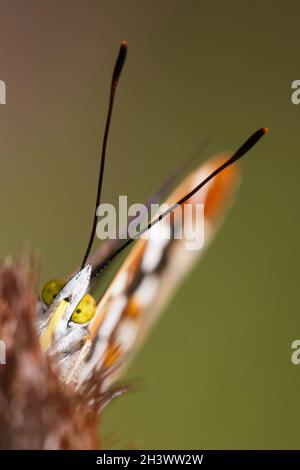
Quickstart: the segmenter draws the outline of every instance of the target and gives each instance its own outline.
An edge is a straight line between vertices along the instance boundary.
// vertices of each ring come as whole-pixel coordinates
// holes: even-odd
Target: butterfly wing
[[[107,388],[119,375],[150,329],[153,323],[165,306],[168,300],[180,282],[191,269],[203,252],[203,248],[196,250],[187,250],[186,239],[181,239],[158,237],[150,237],[138,240],[121,267],[100,301],[98,305],[96,314],[88,326],[91,347],[88,354],[80,365],[79,382],[83,383],[93,375],[97,374],[104,377],[103,390]],[[190,205],[191,209],[189,217],[184,219],[184,223],[190,225],[190,229],[196,226],[197,212],[197,205],[204,206],[204,248],[208,246],[233,200],[239,179],[239,171],[237,166],[231,166],[213,179],[183,205]],[[219,155],[191,173],[175,190],[166,201],[170,205],[176,202],[184,195],[188,193],[215,168],[224,161],[227,155]],[[172,219],[167,218],[156,224],[167,229]],[[174,216],[173,221],[176,233],[176,222],[183,220]],[[175,211],[183,211],[184,207],[179,207]]]

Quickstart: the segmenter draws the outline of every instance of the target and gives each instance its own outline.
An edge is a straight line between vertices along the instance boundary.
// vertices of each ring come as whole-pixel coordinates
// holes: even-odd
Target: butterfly
[[[202,254],[203,250],[187,250],[183,239],[172,236],[168,238],[158,237],[143,237],[159,227],[172,228],[173,236],[178,228],[178,219],[174,216],[189,205],[192,209],[185,223],[191,228],[197,216],[195,209],[200,203],[204,208],[204,223],[205,249],[211,241],[233,200],[239,181],[239,169],[234,163],[250,150],[267,131],[266,127],[259,129],[246,140],[233,155],[220,154],[212,158],[191,173],[179,183],[166,199],[167,209],[155,215],[140,231],[138,241],[134,238],[107,240],[90,256],[97,223],[97,209],[100,203],[109,130],[116,90],[127,53],[127,44],[122,42],[113,73],[110,92],[110,99],[103,142],[95,211],[89,243],[80,269],[67,279],[53,279],[44,285],[38,304],[38,329],[41,347],[45,353],[54,359],[63,381],[82,391],[88,382],[98,377],[102,393],[106,392],[128,364],[163,309],[171,295]],[[133,244],[134,246],[99,300],[95,299],[89,292],[109,264],[122,252]],[[181,173],[182,167],[147,201],[146,206],[164,196],[173,182]]]

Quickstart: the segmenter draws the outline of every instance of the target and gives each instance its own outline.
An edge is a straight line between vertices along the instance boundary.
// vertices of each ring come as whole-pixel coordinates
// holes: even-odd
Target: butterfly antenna
[[[139,232],[139,237],[171,213],[175,209],[183,204],[216,176],[228,167],[236,162],[246,154],[268,131],[268,128],[261,128],[251,135],[238,149],[231,157],[218,167],[203,180],[192,190],[178,201],[172,205],[164,212],[152,221]],[[125,249],[134,242],[137,238],[129,238],[114,252],[99,267],[98,271],[94,274],[94,278],[103,272],[107,265]]]
[[[110,97],[103,140],[101,154],[100,167],[97,190],[96,201],[93,223],[89,241],[81,266],[81,270],[85,265],[91,250],[95,234],[97,222],[97,209],[100,204],[103,182],[106,155],[106,151],[109,132],[114,101],[116,90],[118,83],[125,61],[127,53],[127,44],[124,40],[120,46],[119,53],[115,65],[112,77],[110,92]]]
[[[150,209],[152,204],[157,204],[161,202],[174,186],[179,176],[186,172],[188,168],[206,149],[211,142],[211,138],[206,138],[197,146],[195,151],[182,161],[161,185],[158,190],[154,193],[146,200],[145,205],[147,209]],[[134,215],[127,218],[127,223],[120,227],[120,233],[118,238],[107,240],[106,243],[101,245],[90,259],[90,263],[92,264],[92,270],[91,277],[93,278],[95,273],[97,273],[100,265],[101,265],[110,257],[111,253],[119,248],[127,237],[127,231],[130,222],[136,218]]]

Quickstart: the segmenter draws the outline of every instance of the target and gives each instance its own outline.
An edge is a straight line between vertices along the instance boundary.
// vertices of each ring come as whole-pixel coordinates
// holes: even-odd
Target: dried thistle
[[[0,365],[0,449],[93,449],[99,446],[97,435],[98,416],[95,410],[89,409],[83,396],[70,387],[62,383],[49,358],[41,352],[36,326],[36,297],[32,280],[29,273],[28,266],[24,261],[14,265],[11,261],[5,261],[0,267],[0,337],[6,346],[6,364]]]

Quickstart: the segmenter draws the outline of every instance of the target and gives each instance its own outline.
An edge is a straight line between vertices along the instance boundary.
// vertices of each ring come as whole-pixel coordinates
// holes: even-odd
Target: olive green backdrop
[[[139,383],[138,390],[116,401],[103,415],[104,444],[116,447],[136,446],[146,448],[299,448],[300,394],[300,367],[291,364],[291,342],[300,337],[298,290],[299,282],[300,108],[291,103],[291,81],[300,79],[299,58],[299,25],[300,5],[298,1],[151,1],[32,1],[1,1],[0,38],[0,78],[7,82],[7,104],[0,107],[1,200],[0,254],[17,256],[25,243],[40,251],[43,261],[42,283],[50,277],[66,275],[80,263],[88,239],[95,196],[99,153],[108,99],[109,81],[120,41],[125,38],[129,44],[128,60],[119,87],[109,144],[109,155],[105,179],[104,198],[106,202],[116,202],[118,194],[128,194],[131,202],[142,202],[203,137],[213,136],[211,152],[234,149],[259,126],[270,126],[270,132],[243,162],[243,182],[236,202],[215,242],[176,295],[123,380]]]

